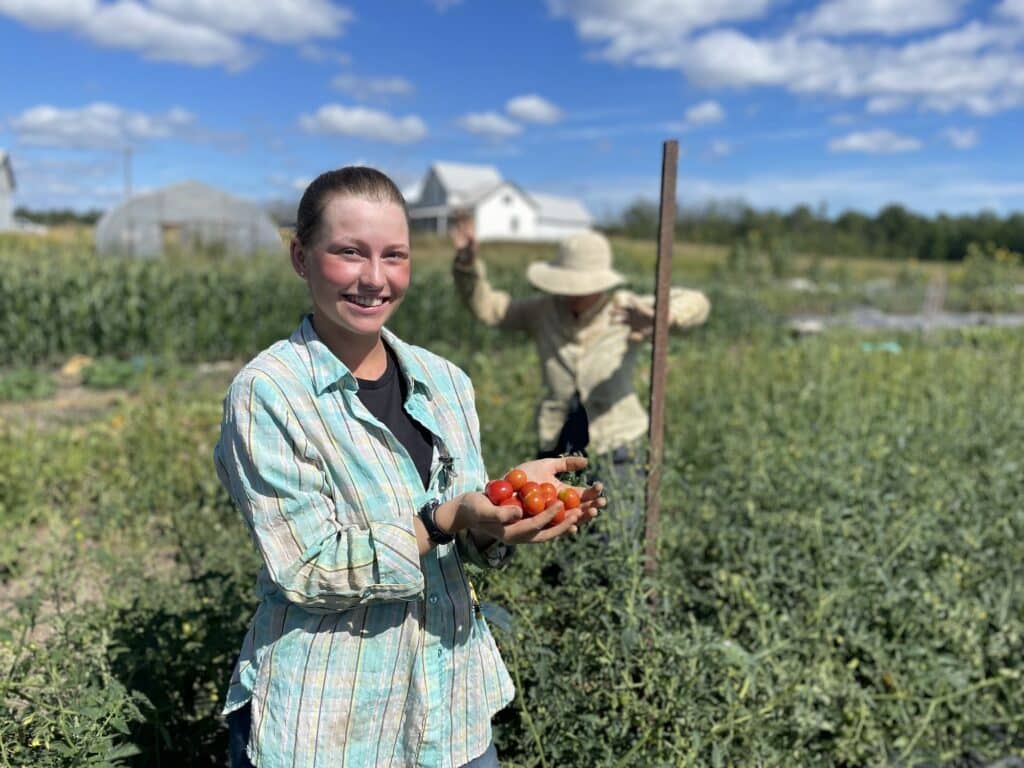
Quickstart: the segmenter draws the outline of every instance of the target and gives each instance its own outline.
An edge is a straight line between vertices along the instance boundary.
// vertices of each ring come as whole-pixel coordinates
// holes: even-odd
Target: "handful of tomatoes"
[[[563,487],[560,492],[551,482],[537,483],[529,480],[525,472],[520,469],[512,469],[503,478],[490,481],[485,488],[485,494],[495,506],[518,506],[525,515],[531,517],[541,513],[557,500],[562,502],[562,507],[554,516],[548,527],[557,525],[564,521],[567,511],[579,507],[581,503],[579,492],[571,487]]]

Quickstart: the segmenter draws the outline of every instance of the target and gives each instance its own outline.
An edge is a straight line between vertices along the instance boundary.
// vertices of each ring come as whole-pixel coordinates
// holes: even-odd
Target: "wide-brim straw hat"
[[[529,265],[526,276],[530,283],[540,290],[551,294],[571,296],[578,296],[602,292],[622,284],[625,280],[624,276],[612,268],[612,251],[608,239],[596,231],[588,231],[568,236],[560,242],[557,255],[550,262],[536,262]]]

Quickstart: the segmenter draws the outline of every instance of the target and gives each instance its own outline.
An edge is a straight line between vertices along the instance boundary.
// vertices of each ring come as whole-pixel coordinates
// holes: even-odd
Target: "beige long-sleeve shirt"
[[[569,403],[575,391],[579,393],[589,419],[590,451],[597,453],[611,451],[644,435],[648,427],[648,417],[635,392],[633,377],[638,351],[644,344],[630,339],[630,327],[616,318],[616,310],[633,306],[653,307],[655,297],[639,295],[627,290],[610,291],[604,299],[577,318],[556,296],[545,294],[515,300],[506,292],[493,288],[486,278],[486,265],[478,258],[468,265],[455,262],[453,272],[458,293],[469,310],[481,321],[490,326],[527,332],[533,337],[539,354],[545,391],[535,416],[540,450],[554,449],[568,413]],[[710,311],[710,302],[702,292],[672,287],[670,295],[670,321],[673,328],[687,328],[704,323]]]

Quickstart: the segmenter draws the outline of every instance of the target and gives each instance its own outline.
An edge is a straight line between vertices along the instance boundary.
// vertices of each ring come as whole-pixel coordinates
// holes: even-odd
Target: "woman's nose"
[[[377,289],[382,288],[384,284],[383,267],[381,260],[372,256],[364,262],[364,266],[360,274],[360,281],[365,287]]]

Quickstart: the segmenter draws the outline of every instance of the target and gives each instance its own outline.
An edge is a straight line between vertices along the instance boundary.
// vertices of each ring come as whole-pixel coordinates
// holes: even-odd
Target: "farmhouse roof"
[[[485,193],[502,182],[501,174],[492,166],[439,162],[434,164],[432,168],[439,181],[448,193],[450,199],[465,202]]]
[[[578,199],[540,193],[528,192],[529,196],[537,203],[542,219],[585,224],[588,225],[592,223],[592,218],[582,203]]]

